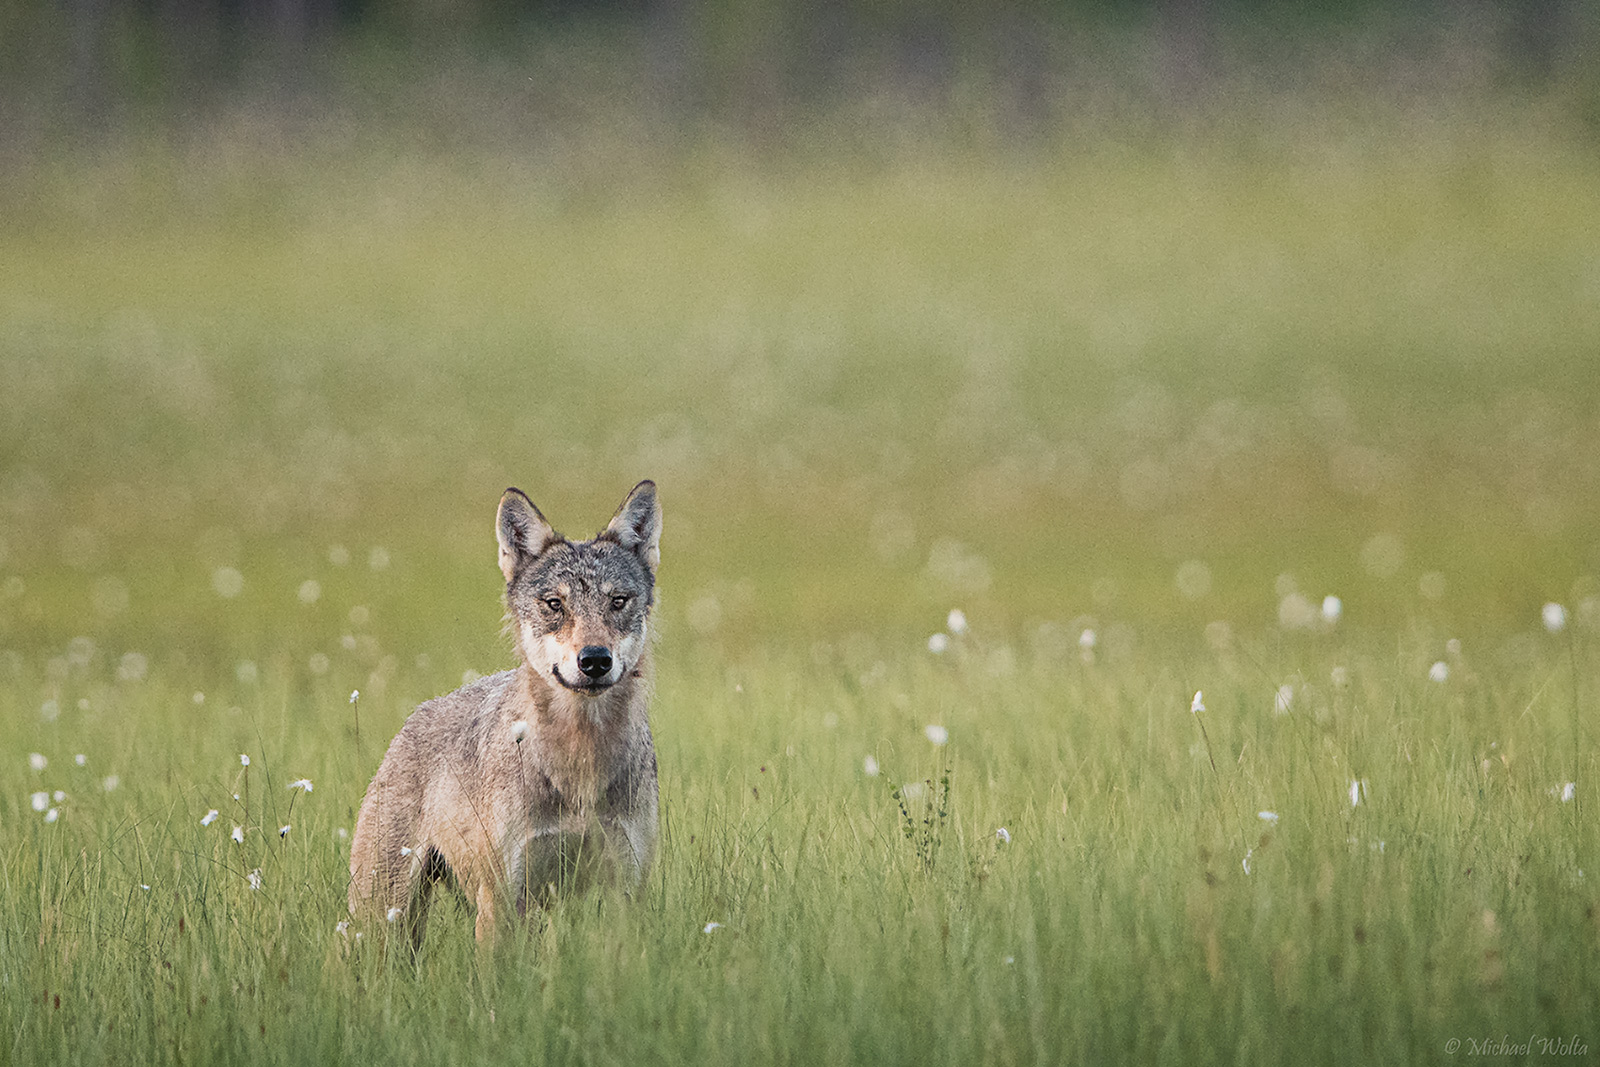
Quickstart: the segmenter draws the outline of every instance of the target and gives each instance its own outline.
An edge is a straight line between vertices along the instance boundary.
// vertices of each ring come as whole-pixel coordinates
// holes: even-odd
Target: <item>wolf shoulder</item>
[[[390,750],[401,748],[416,752],[450,756],[472,763],[477,762],[488,747],[495,729],[502,726],[505,707],[515,690],[516,670],[505,670],[470,682],[451,692],[428,700],[417,706],[405,721]]]

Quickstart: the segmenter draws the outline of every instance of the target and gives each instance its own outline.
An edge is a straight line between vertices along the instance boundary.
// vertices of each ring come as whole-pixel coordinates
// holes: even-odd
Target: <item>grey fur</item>
[[[420,946],[431,890],[438,881],[453,882],[477,908],[476,937],[492,940],[498,907],[507,902],[520,915],[555,891],[577,891],[598,881],[637,886],[653,859],[658,825],[657,769],[647,713],[650,684],[649,618],[659,557],[661,515],[653,482],[636,485],[607,528],[590,541],[570,542],[554,531],[520,490],[507,489],[495,519],[501,569],[506,578],[507,622],[522,661],[518,666],[419,705],[392,742],[363,800],[352,844],[349,910],[360,919],[398,924]],[[590,646],[610,649],[615,660],[606,674],[594,679],[576,669],[578,651]]]

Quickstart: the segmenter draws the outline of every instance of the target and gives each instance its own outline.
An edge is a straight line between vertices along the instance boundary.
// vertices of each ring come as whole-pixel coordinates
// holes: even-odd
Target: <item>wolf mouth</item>
[[[552,673],[556,681],[565,688],[574,692],[594,694],[611,688],[615,683],[607,681],[586,681],[579,683],[571,683],[562,677],[559,664],[553,664]]]

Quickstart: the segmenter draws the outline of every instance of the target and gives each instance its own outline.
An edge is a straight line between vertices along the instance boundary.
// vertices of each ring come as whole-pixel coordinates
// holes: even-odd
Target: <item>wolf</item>
[[[496,532],[505,589],[506,622],[520,658],[519,665],[419,705],[393,739],[361,803],[352,844],[348,901],[353,916],[398,925],[420,949],[431,892],[440,881],[452,885],[476,907],[475,937],[492,944],[498,919],[507,905],[519,916],[556,895],[601,883],[636,888],[651,866],[658,830],[657,766],[648,716],[651,677],[649,620],[655,597],[662,519],[655,483],[645,480],[632,490],[605,529],[588,541],[571,541],[555,531],[524,492],[508,488],[497,507]]]

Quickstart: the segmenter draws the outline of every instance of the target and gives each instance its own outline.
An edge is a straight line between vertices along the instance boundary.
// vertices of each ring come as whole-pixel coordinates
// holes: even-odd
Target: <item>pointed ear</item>
[[[662,519],[654,481],[645,480],[635,486],[601,535],[609,537],[638,554],[653,575],[659,566]]]
[[[524,493],[514,487],[506,490],[499,504],[496,523],[496,532],[499,549],[499,564],[508,584],[526,563],[536,557],[552,542],[560,538]]]

